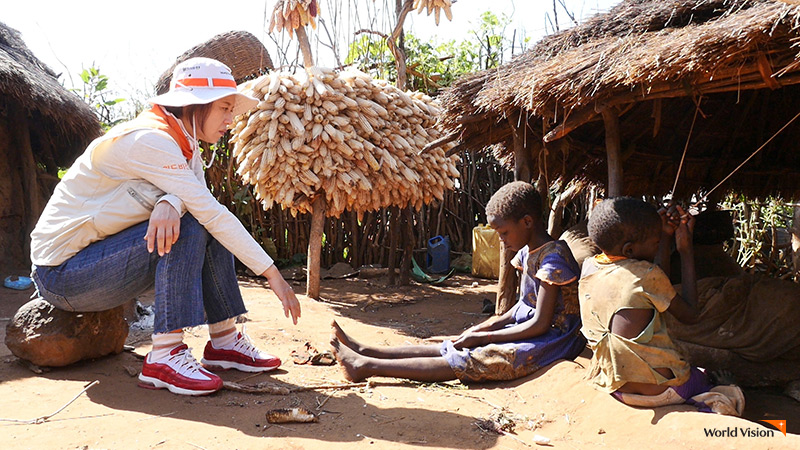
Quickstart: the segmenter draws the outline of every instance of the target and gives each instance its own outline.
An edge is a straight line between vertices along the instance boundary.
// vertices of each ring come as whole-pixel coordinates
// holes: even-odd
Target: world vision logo
[[[706,437],[726,438],[749,437],[775,437],[775,430],[759,428],[731,427],[725,428],[703,428]],[[785,435],[786,435],[786,420],[760,420],[771,425],[772,425]]]
[[[786,436],[786,421],[784,420],[760,420],[763,422],[768,423],[774,426]]]

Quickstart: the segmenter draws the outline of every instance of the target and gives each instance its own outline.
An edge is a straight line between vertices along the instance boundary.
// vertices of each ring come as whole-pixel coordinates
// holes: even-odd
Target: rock
[[[358,275],[358,271],[354,270],[349,264],[342,262],[334,264],[329,270],[321,269],[320,278],[324,279],[328,278],[335,279],[339,279],[352,277]]]
[[[21,307],[6,327],[5,344],[15,356],[40,366],[65,366],[81,360],[101,357],[110,354],[117,354],[122,351],[128,332],[128,326],[124,318],[124,305],[102,312],[77,313],[60,310],[40,298],[29,302]]]

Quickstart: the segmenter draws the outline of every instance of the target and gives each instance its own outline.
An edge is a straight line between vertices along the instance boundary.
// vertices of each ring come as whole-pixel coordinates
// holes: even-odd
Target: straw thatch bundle
[[[259,39],[247,31],[229,31],[214,36],[210,39],[186,51],[176,59],[172,66],[163,72],[156,84],[155,89],[157,94],[162,94],[168,91],[171,77],[175,67],[180,63],[192,57],[206,57],[221,61],[229,67],[237,83],[241,83],[247,78],[255,74],[259,75],[268,70],[274,69],[271,59],[266,49]]]
[[[91,108],[76,95],[63,87],[59,82],[56,74],[33,55],[22,40],[19,32],[0,22],[0,97],[3,104],[17,106],[24,111],[24,116],[32,118],[31,125],[37,135],[55,149],[46,156],[53,159],[56,165],[68,166],[83,149],[85,145],[100,133],[100,125]],[[43,149],[37,148],[33,150],[39,152]]]
[[[413,205],[418,209],[425,203],[442,199],[444,191],[454,188],[454,178],[458,176],[454,157],[444,156],[448,146],[420,154],[420,149],[441,135],[434,125],[440,111],[438,104],[426,95],[402,91],[382,80],[374,80],[369,75],[353,70],[339,72],[313,67],[295,74],[274,72],[247,83],[242,90],[262,100],[257,109],[237,118],[232,137],[238,173],[244,181],[255,185],[255,193],[267,210],[275,203],[295,214],[309,212],[315,196],[324,194],[327,205],[326,215],[337,217],[345,210],[362,213],[384,207]]]
[[[527,130],[523,137],[541,172],[546,161],[549,179],[583,177],[603,183],[605,179],[605,133],[600,115],[604,109],[618,115],[624,155],[626,192],[656,194],[669,192],[685,143],[690,140],[687,156],[688,170],[681,186],[687,190],[708,188],[722,178],[798,111],[792,108],[800,79],[800,5],[795,1],[759,0],[684,0],[667,2],[652,0],[624,0],[605,14],[600,14],[571,29],[542,39],[535,47],[500,67],[461,79],[439,97],[445,108],[441,124],[448,134],[460,138],[455,150],[501,144],[499,152],[513,162],[512,140],[515,124]],[[730,181],[736,187],[754,194],[779,191],[786,193],[800,192],[789,176],[799,162],[789,155],[772,153],[770,158],[757,158]],[[789,129],[785,142],[775,141],[772,148],[786,148],[789,142],[796,142]],[[697,104],[700,114],[692,134],[690,125]],[[770,96],[768,92],[781,89],[781,96]],[[759,129],[742,128],[741,124],[758,125]]]
[[[522,107],[533,114],[545,116],[556,114],[555,106],[567,113],[595,102],[620,96],[630,99],[659,96],[665,97],[678,88],[672,82],[684,80],[709,93],[754,82],[764,86],[758,63],[759,55],[766,56],[786,74],[800,69],[800,50],[792,45],[778,46],[776,40],[790,41],[800,28],[800,7],[777,1],[746,1],[742,0],[696,1],[676,2],[625,2],[607,15],[595,17],[573,33],[543,41],[534,51],[523,54],[499,72],[491,88],[483,90],[476,102],[478,106],[490,108],[509,103]]]

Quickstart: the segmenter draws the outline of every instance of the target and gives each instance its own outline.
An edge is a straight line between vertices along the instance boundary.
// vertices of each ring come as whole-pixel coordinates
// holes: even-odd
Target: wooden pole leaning
[[[507,248],[501,240],[500,245],[500,266],[495,310],[495,314],[499,315],[508,311],[516,302],[516,295],[518,280],[516,269],[511,264],[511,260],[516,253]],[[526,124],[520,121],[525,119],[521,116],[511,116],[508,120],[512,130],[512,140],[514,155],[514,175],[515,181],[524,181],[530,183],[532,179],[533,167],[533,153],[525,146],[525,130]]]
[[[308,246],[307,269],[307,288],[306,295],[311,298],[316,299],[320,299],[320,278],[321,256],[322,236],[324,227],[325,219],[326,202],[324,193],[319,193],[312,204],[313,209],[312,213],[311,226]]]
[[[611,198],[623,195],[623,174],[619,117],[616,112],[611,108],[603,108],[601,112],[603,118],[605,129],[605,138],[607,157],[608,173],[607,196]]]

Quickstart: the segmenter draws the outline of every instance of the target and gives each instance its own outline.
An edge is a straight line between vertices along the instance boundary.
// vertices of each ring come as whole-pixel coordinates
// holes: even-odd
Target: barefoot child
[[[540,197],[531,184],[523,182],[513,182],[502,187],[493,195],[486,207],[487,220],[507,246],[518,251],[513,263],[522,272],[519,301],[505,314],[493,317],[466,330],[453,341],[446,341],[440,345],[416,345],[393,347],[378,347],[362,344],[351,338],[334,322],[332,344],[336,356],[349,380],[359,381],[372,376],[383,376],[425,381],[442,381],[456,379],[466,382],[479,382],[493,380],[509,380],[523,377],[559,359],[574,359],[585,347],[585,340],[580,333],[580,320],[577,299],[577,277],[579,269],[565,242],[552,240],[543,227]]]
[[[610,394],[627,405],[650,407],[684,403],[694,404],[702,410],[732,415],[741,415],[745,401],[740,389],[734,386],[712,386],[702,371],[689,365],[682,357],[668,334],[662,315],[666,310],[682,323],[696,323],[698,318],[692,237],[694,218],[678,206],[671,216],[638,199],[621,197],[605,200],[594,209],[588,223],[589,235],[604,253],[584,261],[579,287],[583,331],[594,353],[588,375],[595,387]],[[681,257],[682,295],[677,294],[664,270],[653,262],[658,259],[664,267],[669,267],[669,253],[673,236],[676,248]]]

